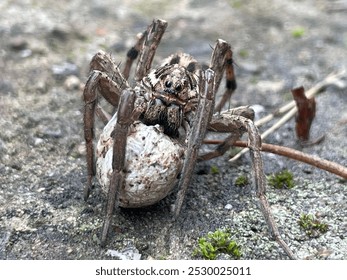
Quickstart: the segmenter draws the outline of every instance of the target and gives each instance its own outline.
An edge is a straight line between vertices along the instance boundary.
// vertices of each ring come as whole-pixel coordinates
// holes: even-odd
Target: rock
[[[80,79],[76,76],[75,75],[71,75],[67,77],[64,83],[65,90],[66,89],[70,91],[80,89],[82,86]]]
[[[244,62],[242,63],[238,63],[238,64],[242,70],[249,74],[255,75],[260,73],[262,69],[262,67],[255,63],[248,62]]]
[[[8,44],[11,49],[15,51],[22,51],[28,48],[28,41],[22,37],[14,37],[13,39],[12,37],[8,43]]]
[[[230,210],[234,207],[230,204],[226,204],[224,207],[224,209],[229,210]]]
[[[61,79],[70,75],[73,75],[78,76],[79,72],[77,65],[69,62],[64,62],[60,64],[54,64],[51,69],[52,69],[53,75],[57,77],[55,78]]]
[[[117,258],[121,260],[140,260],[141,258],[141,254],[139,254],[139,251],[135,248],[129,247],[131,248],[127,248],[121,251],[114,250],[108,249],[106,253],[107,256],[109,256]]]

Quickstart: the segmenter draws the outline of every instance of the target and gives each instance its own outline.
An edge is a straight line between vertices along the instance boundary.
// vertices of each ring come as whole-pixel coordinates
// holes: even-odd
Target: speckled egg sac
[[[119,201],[120,207],[130,208],[145,207],[156,203],[168,195],[175,186],[179,174],[183,166],[184,148],[175,140],[170,138],[161,131],[159,126],[147,126],[140,122],[135,122],[129,129],[129,134],[127,140],[125,170],[125,186],[120,188]],[[116,123],[116,117],[114,116],[105,127],[100,137],[96,150],[96,175],[102,187],[103,191],[107,193],[109,187],[112,169],[113,140],[110,136]]]

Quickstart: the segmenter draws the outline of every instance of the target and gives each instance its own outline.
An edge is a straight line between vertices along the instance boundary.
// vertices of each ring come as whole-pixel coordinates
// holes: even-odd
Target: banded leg
[[[113,146],[112,175],[108,192],[107,199],[106,213],[102,230],[101,241],[101,246],[105,246],[106,241],[114,210],[118,205],[120,188],[124,185],[124,181],[125,177],[124,170],[126,151],[126,144],[129,126],[134,122],[134,106],[136,95],[133,90],[124,90],[121,96],[119,107],[117,113],[117,122],[113,132],[112,133],[114,142]]]
[[[266,197],[266,181],[263,168],[263,163],[261,155],[261,138],[257,128],[251,120],[241,117],[239,119],[247,129],[248,133],[248,147],[250,148],[250,152],[252,161],[252,167],[254,179],[256,194],[260,202],[260,207],[263,214],[267,223],[269,229],[274,239],[286,253],[290,259],[296,259],[294,254],[286,243],[281,237],[279,232],[273,215],[268,201]]]
[[[220,112],[225,104],[230,98],[237,86],[235,76],[233,65],[233,60],[232,55],[233,55],[230,44],[223,40],[218,39],[215,45],[212,55],[210,64],[210,68],[215,72],[215,92],[217,92],[221,82],[225,70],[226,78],[226,89],[221,99],[215,108],[215,112]]]
[[[129,78],[130,71],[133,63],[137,58],[139,54],[143,47],[144,41],[145,40],[147,35],[147,31],[143,32],[138,35],[138,39],[136,43],[127,53],[127,58],[123,72],[123,76],[127,79]]]
[[[167,27],[168,23],[163,20],[157,19],[153,20],[152,24],[148,26],[147,30],[144,34],[144,40],[143,45],[138,63],[136,68],[135,75],[135,81],[139,82],[144,77],[149,73],[156,50]]]
[[[253,121],[254,117],[254,111],[248,106],[243,106],[231,109],[213,115],[208,127],[208,131],[222,133],[227,133],[230,135],[212,151],[199,156],[198,161],[210,160],[210,159],[224,155],[232,146],[234,142],[240,139],[243,134],[246,130],[242,124],[241,127],[239,122],[234,120],[238,118],[238,116],[242,116]]]
[[[174,209],[174,215],[176,219],[180,212],[186,191],[188,187],[196,162],[198,156],[198,152],[206,133],[207,127],[213,112],[213,107],[215,95],[214,88],[214,72],[210,69],[206,69],[208,70],[202,72],[203,74],[200,80],[200,84],[201,94],[198,107],[195,116],[195,120],[191,127],[189,134],[187,135],[188,139],[188,146],[185,152],[185,157],[180,179],[178,185],[179,190],[177,196]]]
[[[216,116],[211,120],[209,128],[219,132],[228,132],[232,134],[220,145],[220,149],[201,156],[200,159],[204,160],[212,158],[218,154],[218,152],[224,152],[223,148],[229,147],[233,140],[235,141],[234,135],[238,136],[244,132],[248,132],[248,146],[250,149],[254,182],[256,194],[260,202],[261,211],[264,216],[269,229],[273,237],[283,249],[288,256],[292,259],[296,258],[291,250],[281,237],[280,235],[269,204],[266,195],[266,182],[263,167],[263,163],[261,155],[261,139],[257,128],[254,124],[252,120],[241,115],[229,114],[222,113]]]
[[[84,112],[84,136],[86,144],[87,177],[87,183],[84,190],[84,199],[87,200],[89,196],[92,186],[93,178],[95,175],[95,169],[94,148],[93,144],[94,136],[94,131],[95,113],[101,118],[103,122],[107,122],[108,116],[97,103],[99,94],[105,98],[109,103],[116,107],[118,106],[120,94],[125,87],[129,87],[128,83],[123,77],[118,68],[112,61],[108,55],[101,51],[100,50],[93,58],[90,64],[91,68],[91,73],[85,86],[83,94],[85,103]]]
[[[85,202],[88,199],[92,186],[93,179],[95,175],[95,163],[93,142],[94,136],[95,109],[96,108],[97,98],[96,89],[94,88],[98,85],[95,83],[87,83],[83,92],[85,105],[84,106],[84,135],[86,146],[86,151],[87,173],[87,181],[86,185],[84,189],[84,198]]]
[[[147,75],[150,69],[156,50],[165,31],[167,26],[167,22],[159,19],[155,19],[147,28],[147,30],[139,34],[136,44],[127,52],[127,58],[123,72],[123,76],[128,80],[133,63],[137,58],[140,53],[140,57],[135,72],[135,79],[137,82]]]
[[[90,67],[91,73],[88,79],[86,86],[90,83],[94,84],[98,84],[98,89],[102,96],[111,104],[115,107],[118,107],[119,97],[124,89],[129,88],[129,84],[125,78],[121,73],[120,70],[109,55],[102,51],[100,51],[95,55],[94,55],[90,63]]]

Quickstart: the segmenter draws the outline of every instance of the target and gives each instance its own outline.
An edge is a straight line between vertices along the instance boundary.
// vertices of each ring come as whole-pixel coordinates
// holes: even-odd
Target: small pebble
[[[45,141],[41,138],[34,138],[34,146],[37,146],[43,143]]]
[[[65,90],[66,89],[70,91],[73,90],[76,90],[80,88],[81,87],[81,83],[80,79],[76,76],[75,75],[71,75],[67,77],[64,83]]]
[[[9,47],[13,50],[17,51],[21,51],[27,49],[28,45],[28,43],[24,38],[20,37],[17,37],[10,39],[9,43]]]
[[[231,210],[233,208],[231,204],[226,204],[224,208],[227,210]]]
[[[53,74],[58,78],[67,77],[65,76],[73,75],[77,75],[79,71],[77,65],[69,62],[64,62],[60,64],[54,64],[51,69],[52,69]]]

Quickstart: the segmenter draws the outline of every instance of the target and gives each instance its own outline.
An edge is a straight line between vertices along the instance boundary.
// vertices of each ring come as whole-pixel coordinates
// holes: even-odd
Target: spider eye
[[[177,92],[181,91],[182,90],[182,86],[181,85],[177,85],[175,89]]]
[[[165,87],[168,88],[170,88],[172,86],[172,82],[170,81],[166,81],[165,83]]]

